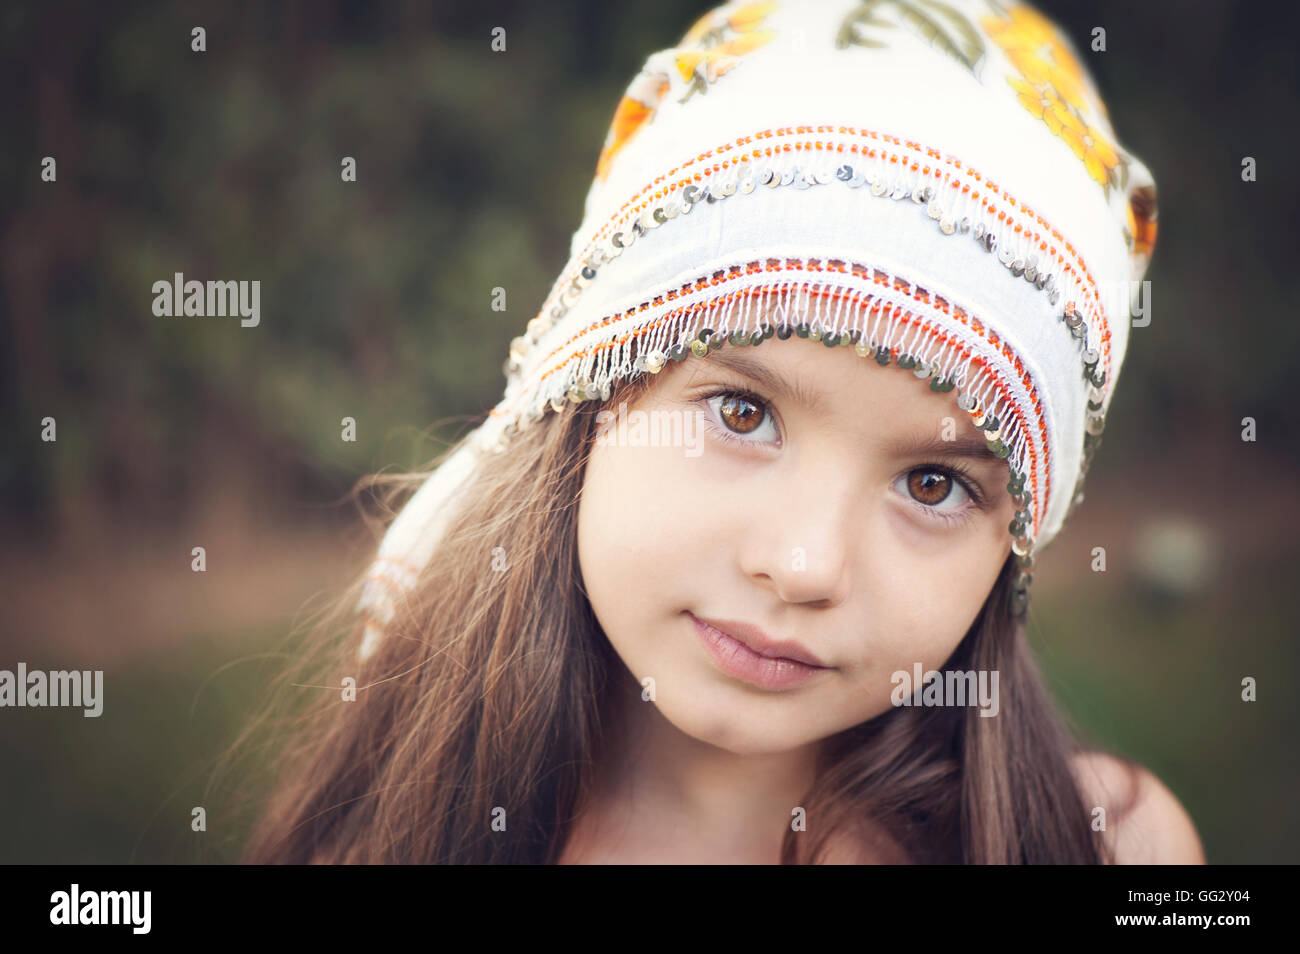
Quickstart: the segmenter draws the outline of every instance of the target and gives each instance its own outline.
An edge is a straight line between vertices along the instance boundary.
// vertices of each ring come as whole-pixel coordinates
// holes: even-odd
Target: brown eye
[[[939,471],[923,469],[917,469],[908,474],[908,490],[916,500],[924,504],[932,506],[943,502],[951,493],[953,482],[951,478]]]
[[[719,409],[719,415],[727,426],[738,433],[747,434],[752,432],[763,422],[764,412],[760,406],[740,395],[734,395],[726,398],[721,402]]]
[[[769,411],[769,405],[761,398],[743,391],[731,390],[719,390],[701,399],[709,410],[706,420],[706,427],[721,441],[742,445],[781,446],[781,436],[775,412]],[[765,438],[761,435],[764,430],[771,432]]]

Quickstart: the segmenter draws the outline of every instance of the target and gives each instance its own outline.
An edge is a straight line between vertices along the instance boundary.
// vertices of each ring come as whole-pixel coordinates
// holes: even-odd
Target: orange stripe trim
[[[953,180],[989,213],[1005,224],[1009,216],[967,183],[961,183],[957,176],[965,175],[981,183],[990,191],[1030,217],[1067,250],[1078,265],[1078,269],[1038,232],[1025,231],[1041,253],[1052,259],[1064,274],[1073,275],[1084,284],[1085,294],[1100,325],[1105,369],[1109,380],[1111,360],[1111,332],[1096,289],[1096,280],[1073,245],[1038,213],[997,186],[992,180],[936,149],[885,134],[848,126],[789,126],[765,130],[702,153],[657,177],[619,208],[591,239],[583,253],[556,286],[558,290],[547,298],[538,316],[544,316],[552,302],[569,284],[592,248],[624,218],[633,218],[678,188],[693,181],[700,182],[708,174],[736,165],[742,161],[783,152],[826,148],[821,141],[784,142],[714,163],[648,195],[649,190],[682,170],[751,143],[755,140],[811,133],[834,133],[860,136],[922,151],[935,160],[945,162],[958,171]],[[881,157],[941,181],[952,174],[919,164],[915,159],[883,149],[859,148],[856,144],[848,147],[848,151],[871,158]],[[837,143],[831,151],[845,152],[844,143]],[[1014,231],[1022,232],[1018,224]]]

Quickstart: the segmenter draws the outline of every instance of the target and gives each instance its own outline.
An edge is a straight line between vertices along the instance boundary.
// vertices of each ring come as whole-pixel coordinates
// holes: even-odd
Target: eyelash
[[[936,472],[957,482],[968,495],[973,504],[958,511],[943,511],[909,498],[909,502],[930,518],[942,520],[952,526],[969,521],[977,510],[985,509],[985,500],[973,476],[965,466],[956,463],[947,465],[923,464],[908,470],[908,474],[917,471]],[[765,414],[772,415],[771,403],[755,392],[739,387],[730,387],[723,389],[716,389],[699,397],[698,401],[708,407],[708,402],[717,397],[739,397],[763,407]],[[745,440],[714,420],[710,412],[706,417],[706,422],[711,432],[724,442],[747,448],[763,442]]]

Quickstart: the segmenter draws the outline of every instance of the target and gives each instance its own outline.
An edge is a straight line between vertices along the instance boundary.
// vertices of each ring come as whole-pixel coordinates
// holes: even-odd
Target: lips
[[[786,659],[816,668],[830,668],[821,659],[797,642],[785,640],[778,640],[768,636],[760,627],[741,621],[698,617],[688,612],[696,620],[742,643],[758,655],[772,659]]]

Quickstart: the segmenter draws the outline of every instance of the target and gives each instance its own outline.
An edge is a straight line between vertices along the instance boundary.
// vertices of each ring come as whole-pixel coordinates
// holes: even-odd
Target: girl
[[[357,637],[324,656],[324,684],[344,687],[325,712],[309,716],[245,857],[251,862],[677,862],[1064,863],[1204,861],[1194,827],[1177,801],[1147,770],[1077,744],[1053,707],[1024,636],[1033,560],[1077,503],[1126,348],[1130,288],[1144,274],[1155,237],[1155,185],[1147,168],[1117,144],[1101,99],[1068,40],[1029,6],[977,1],[727,3],[698,20],[678,46],[651,55],[616,108],[567,265],[537,316],[511,345],[503,401],[434,468],[397,484],[419,487],[387,532],[372,570],[346,596],[360,603]]]

